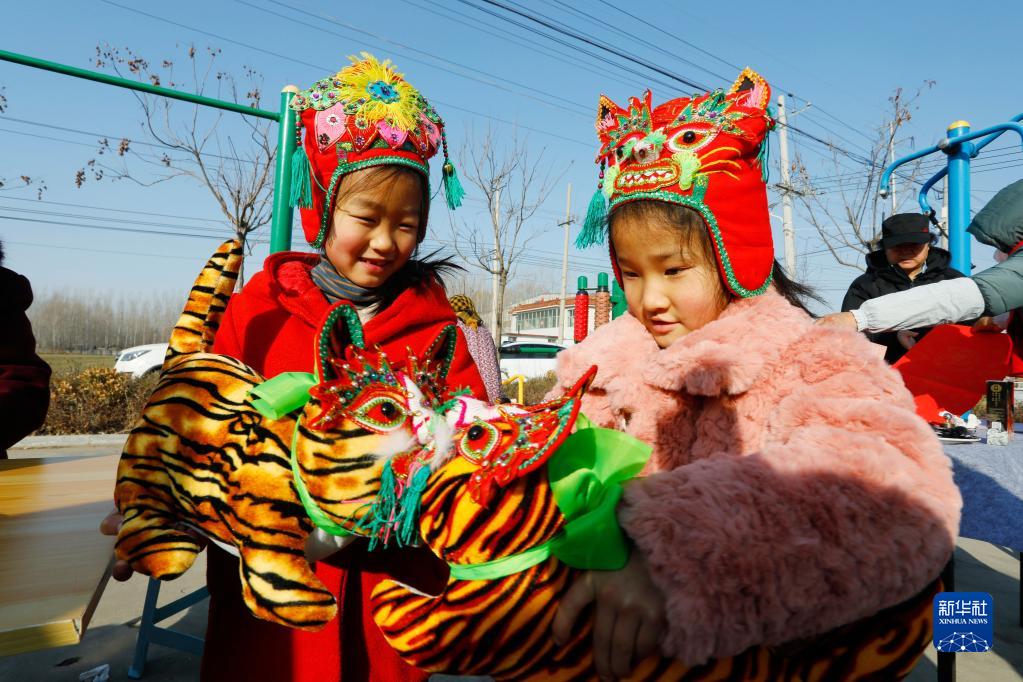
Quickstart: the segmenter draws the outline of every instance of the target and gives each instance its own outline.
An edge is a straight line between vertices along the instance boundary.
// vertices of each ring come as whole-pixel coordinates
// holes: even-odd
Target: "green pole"
[[[282,117],[276,112],[264,110],[233,102],[229,102],[131,80],[62,64],[7,51],[0,49],[0,60],[6,61],[53,72],[170,98],[277,121]]]
[[[277,155],[275,170],[274,193],[271,228],[270,249],[271,253],[290,250],[292,232],[293,210],[290,204],[290,191],[292,156],[297,144],[295,132],[296,114],[289,106],[291,100],[299,91],[296,86],[288,85],[281,91]]]

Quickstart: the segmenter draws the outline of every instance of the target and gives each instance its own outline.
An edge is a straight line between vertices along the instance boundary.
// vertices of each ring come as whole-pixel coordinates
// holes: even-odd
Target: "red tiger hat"
[[[444,152],[443,183],[448,207],[454,209],[461,205],[464,192],[454,168],[449,159],[443,121],[427,100],[396,71],[389,60],[381,62],[371,55],[362,52],[362,59],[348,57],[353,63],[333,75],[322,79],[293,98],[289,106],[298,113],[296,128],[297,148],[292,161],[291,205],[301,208],[301,221],[306,240],[314,247],[320,247],[328,232],[339,180],[344,174],[379,165],[402,165],[418,171],[429,180],[428,160],[439,151]],[[420,231],[419,240],[425,236],[425,231]],[[301,132],[306,132],[303,145]]]
[[[596,125],[601,147],[596,158],[601,167],[599,188],[591,201],[584,226],[575,244],[580,248],[603,242],[607,228],[607,212],[628,201],[655,200],[688,206],[701,214],[712,239],[721,280],[734,295],[748,298],[763,293],[771,283],[774,254],[766,191],[768,134],[775,122],[768,110],[770,87],[761,76],[747,67],[727,92],[720,90],[687,98],[676,98],[653,108],[649,89],[642,99],[630,98],[628,108],[622,108],[601,94]],[[621,279],[612,245],[612,264],[620,284]]]

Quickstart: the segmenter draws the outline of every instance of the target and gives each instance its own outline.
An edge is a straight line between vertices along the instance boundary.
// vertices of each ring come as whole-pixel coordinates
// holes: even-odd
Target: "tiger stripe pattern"
[[[549,631],[560,600],[581,573],[552,558],[522,571],[493,580],[449,580],[443,593],[433,597],[415,593],[396,583],[384,581],[372,592],[373,617],[392,646],[411,664],[432,672],[493,676],[497,680],[595,680],[591,616],[580,617],[573,639],[562,647],[553,642]],[[675,660],[653,657],[639,662],[629,680],[767,681],[900,680],[909,674],[930,641],[932,600],[942,587],[938,580],[915,597],[873,616],[807,640],[774,647],[757,646],[734,656],[691,667]],[[523,552],[556,536],[566,522],[555,502],[545,469],[535,470],[504,488],[489,507],[471,498],[471,481],[478,468],[473,462],[457,455],[435,470],[421,498],[420,529],[422,539],[438,557],[452,564],[478,564]]]
[[[173,332],[158,384],[123,447],[117,474],[114,501],[124,520],[115,545],[116,554],[136,571],[160,579],[175,579],[191,566],[201,546],[189,530],[197,530],[238,554],[244,601],[254,615],[279,624],[309,630],[320,629],[337,614],[336,600],[311,570],[305,556],[306,540],[315,529],[298,495],[290,458],[294,439],[298,473],[311,498],[332,521],[354,530],[379,488],[385,453],[396,433],[412,439],[411,416],[392,424],[388,434],[368,429],[349,413],[338,415],[324,428],[309,427],[324,412],[322,403],[313,395],[303,408],[276,420],[264,417],[255,407],[249,392],[265,379],[240,361],[208,352],[236,281],[242,256],[241,245],[231,240],[222,245],[199,274]],[[316,340],[324,355],[317,368],[321,385],[337,378],[335,364],[345,359],[337,356],[362,337],[355,312],[335,306]]]

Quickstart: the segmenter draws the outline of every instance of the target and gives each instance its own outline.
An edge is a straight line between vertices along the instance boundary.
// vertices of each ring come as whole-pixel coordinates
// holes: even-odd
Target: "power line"
[[[191,31],[233,44],[280,59],[293,62],[314,69],[319,72],[331,72],[332,68],[309,62],[226,37],[221,35],[174,21],[108,0],[100,0],[105,3],[123,10],[141,15],[151,19]],[[524,125],[479,112],[431,97],[430,100],[448,108],[464,112],[476,117],[519,128],[560,139],[564,141],[585,146],[590,149],[593,144],[571,138],[549,131]]]
[[[458,67],[462,69],[503,81],[528,92],[522,93],[502,86],[495,82],[467,75],[408,56],[396,53],[402,58],[464,78],[525,97],[576,115],[588,115],[589,111],[575,102],[555,94],[541,91],[527,85],[488,73],[465,64],[462,64],[384,37],[343,22],[331,16],[308,11],[285,3],[279,3],[291,10],[354,31],[359,35],[366,35],[383,42],[403,48]],[[234,0],[238,3],[297,24],[335,36],[350,39],[351,35],[329,30],[315,24],[301,21],[291,16],[258,6],[245,0]],[[567,103],[571,108],[555,104],[551,99]],[[535,93],[546,96],[541,97],[527,93]]]
[[[464,14],[448,14],[446,8],[443,12],[437,7],[429,5],[422,5],[410,0],[398,0],[405,4],[417,8],[476,31],[480,31],[521,48],[523,42],[531,46],[541,54],[550,57],[566,65],[571,65],[606,79],[610,79],[629,87],[635,87],[637,82],[624,80],[616,74],[612,74],[577,59],[574,54],[560,51],[551,46],[545,45],[525,34],[511,34],[483,21],[476,17],[470,17]],[[516,40],[511,40],[510,35],[515,35]],[[612,64],[616,68],[622,68]]]
[[[609,53],[675,81],[700,90],[709,90],[709,88],[685,77],[671,72],[651,64],[607,44],[603,44],[599,41],[544,20],[531,13],[519,10],[496,0],[480,0],[486,4],[497,7],[545,27],[591,46]],[[462,3],[481,11],[487,11],[467,0],[458,0]]]

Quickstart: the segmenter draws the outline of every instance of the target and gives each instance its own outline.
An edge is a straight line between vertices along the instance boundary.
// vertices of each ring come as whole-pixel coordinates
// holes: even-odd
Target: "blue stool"
[[[160,589],[160,581],[150,578],[143,609],[133,660],[128,672],[128,678],[139,679],[143,676],[150,644],[157,644],[197,655],[202,655],[204,643],[203,638],[156,626],[159,622],[207,598],[209,594],[205,586],[160,608],[156,606]]]

